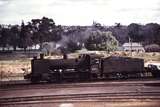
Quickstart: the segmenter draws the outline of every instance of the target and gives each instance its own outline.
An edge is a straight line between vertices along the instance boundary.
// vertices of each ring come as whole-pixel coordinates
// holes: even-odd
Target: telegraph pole
[[[132,57],[132,41],[130,37],[129,38],[129,39],[130,51]]]

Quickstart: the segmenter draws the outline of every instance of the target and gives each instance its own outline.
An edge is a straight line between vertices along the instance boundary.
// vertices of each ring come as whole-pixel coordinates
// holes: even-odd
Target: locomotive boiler
[[[59,82],[63,80],[72,80],[70,81],[84,80],[89,79],[91,75],[93,75],[94,75],[94,73],[92,74],[91,70],[91,56],[87,55],[82,55],[78,57],[80,58],[70,59],[66,58],[60,59],[44,59],[43,57],[39,58],[40,59],[34,58],[31,62],[31,71],[30,78],[32,82],[46,81],[51,82],[55,82],[53,81]]]
[[[126,57],[112,56],[105,58],[101,57],[97,55],[86,54],[82,54],[84,55],[81,55],[77,58],[69,59],[65,54],[63,59],[45,59],[41,54],[41,57],[37,59],[38,58],[34,58],[31,62],[31,73],[25,77],[28,77],[31,81],[31,82],[35,83],[43,81],[52,82],[72,81],[82,81],[87,80],[104,79],[115,78],[115,79],[139,77],[143,76],[146,73],[144,72],[148,72],[150,69],[145,70],[144,65],[144,59]]]

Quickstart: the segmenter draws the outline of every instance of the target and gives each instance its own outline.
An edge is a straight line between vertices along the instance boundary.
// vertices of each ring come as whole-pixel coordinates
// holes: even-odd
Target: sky
[[[120,23],[124,25],[127,25],[131,23],[135,23],[144,24],[153,22],[154,23],[160,23],[160,0],[0,0],[0,24],[20,24],[24,19],[24,22],[28,22],[32,19],[36,19],[36,18],[40,19],[44,16],[53,19],[57,25],[92,25],[93,21],[95,21],[102,24],[103,25],[113,25],[116,23]]]

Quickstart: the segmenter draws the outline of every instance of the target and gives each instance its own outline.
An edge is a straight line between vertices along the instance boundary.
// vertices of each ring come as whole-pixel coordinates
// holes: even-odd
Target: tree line
[[[6,47],[7,45],[12,46],[15,51],[17,47],[22,48],[26,50],[28,46],[32,46],[38,44],[40,44],[41,49],[44,42],[54,42],[57,44],[59,44],[59,48],[64,51],[68,51],[73,52],[84,47],[88,49],[89,50],[102,50],[111,51],[116,50],[116,48],[129,40],[129,39],[133,42],[138,42],[144,45],[155,44],[156,44],[160,45],[160,25],[156,23],[151,23],[144,25],[133,23],[127,26],[121,25],[120,23],[116,23],[115,26],[103,26],[99,23],[95,22],[90,26],[66,26],[56,25],[53,19],[45,17],[44,17],[40,19],[33,19],[29,22],[26,24],[22,21],[21,25],[14,25],[6,27],[1,26],[0,24],[0,47]]]
[[[32,19],[30,23],[29,21],[26,25],[22,20],[22,24],[19,26],[20,25],[15,25],[6,27],[2,27],[2,24],[0,27],[0,46],[4,48],[5,47],[8,45],[13,46],[14,50],[16,50],[16,47],[23,48],[25,51],[28,46],[32,46],[38,44],[42,45],[43,42],[56,41],[60,40],[61,38],[61,34],[62,30],[60,25],[55,25],[55,22],[51,19],[44,17],[41,19]]]
[[[127,42],[129,39],[129,38],[134,42],[138,42],[143,44],[144,45],[155,44],[153,43],[158,44],[160,45],[160,25],[156,23],[149,23],[145,25],[143,25],[135,23],[131,23],[130,25],[126,26],[121,25],[119,24],[114,26],[114,27],[108,29],[113,32],[113,34],[120,42],[121,43]]]

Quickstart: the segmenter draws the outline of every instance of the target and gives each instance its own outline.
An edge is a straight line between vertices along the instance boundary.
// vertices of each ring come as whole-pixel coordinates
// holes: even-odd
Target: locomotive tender
[[[66,55],[65,54],[63,59],[44,59],[42,54],[41,57],[39,59],[35,58],[31,61],[31,73],[25,77],[27,77],[32,81],[30,82],[36,83],[42,81],[52,82],[71,81],[93,80],[96,79],[105,79],[114,78],[118,79],[122,78],[141,77],[145,72],[150,71],[147,69],[146,71],[144,68],[144,60],[142,59],[126,57],[111,56],[106,58],[103,58],[96,55],[82,54],[84,55],[80,55],[79,58],[72,59],[68,59]]]

